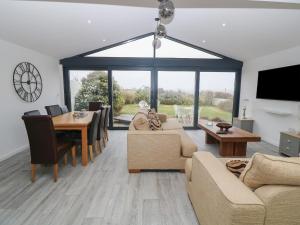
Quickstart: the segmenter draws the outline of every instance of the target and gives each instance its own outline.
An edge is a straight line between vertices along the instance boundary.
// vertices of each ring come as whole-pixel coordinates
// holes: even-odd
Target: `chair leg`
[[[64,155],[63,164],[65,167],[67,164],[68,159],[67,161],[68,156],[67,153]]]
[[[101,140],[97,141],[98,148],[100,153],[102,153],[101,141],[99,141]]]
[[[93,152],[93,146],[91,145],[89,145],[89,150],[90,156],[92,163],[94,161]]]
[[[36,165],[35,164],[31,164],[31,178],[32,182],[35,182],[36,174]]]
[[[102,139],[104,147],[106,147],[105,137],[102,138]]]
[[[73,148],[71,150],[72,158],[72,166],[75,167],[77,163],[76,160],[76,145],[75,145],[71,147]]]
[[[108,134],[108,130],[106,128],[105,132],[105,136],[107,141],[109,141]]]
[[[56,182],[58,177],[58,163],[54,164],[53,168],[54,178],[54,182]]]

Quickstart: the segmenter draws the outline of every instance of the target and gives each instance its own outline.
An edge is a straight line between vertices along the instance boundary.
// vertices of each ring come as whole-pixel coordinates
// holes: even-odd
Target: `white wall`
[[[282,131],[286,131],[290,128],[298,130],[300,129],[300,122],[298,118],[300,102],[269,100],[256,99],[256,92],[258,75],[258,71],[292,65],[300,64],[300,46],[292,48],[269,55],[251,60],[245,62],[243,69],[241,92],[241,100],[240,107],[243,108],[243,99],[250,99],[249,104],[247,116],[251,117],[255,120],[254,127],[254,132],[261,135],[262,139],[277,146],[279,145],[280,133]],[[277,110],[278,111],[291,112],[293,115],[285,116],[273,115],[265,111],[265,109]],[[300,83],[299,85],[299,95],[300,93]]]
[[[1,105],[0,112],[0,160],[5,159],[24,149],[28,148],[28,143],[26,131],[21,117],[25,111],[37,109],[44,113],[45,113],[44,106],[52,104],[61,104],[62,100],[62,91],[61,72],[58,60],[53,58],[8,42],[0,40],[0,101]],[[12,81],[13,81],[13,71],[17,64],[25,61],[30,62],[36,66],[40,73],[43,81],[43,92],[39,99],[33,103],[29,103],[25,102],[19,98],[14,89]]]

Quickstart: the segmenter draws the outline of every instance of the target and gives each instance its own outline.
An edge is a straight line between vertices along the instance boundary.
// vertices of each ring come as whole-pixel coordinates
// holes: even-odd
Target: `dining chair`
[[[47,112],[47,114],[53,117],[58,116],[62,114],[62,111],[59,105],[52,105],[48,106],[45,106],[45,108]]]
[[[24,116],[28,116],[41,115],[39,110],[33,110],[31,111],[26,112],[25,111]]]
[[[104,128],[105,122],[105,117],[107,109],[107,107],[102,107],[100,119],[98,126],[97,139],[97,143],[99,151],[102,152],[101,144],[101,140],[105,148],[105,142],[104,138],[105,132]]]
[[[29,141],[30,146],[31,164],[31,178],[33,183],[35,181],[36,173],[36,165],[41,164],[53,164],[54,180],[56,183],[58,176],[58,161],[64,157],[64,164],[68,163],[67,162],[67,153],[71,148],[72,154],[72,165],[75,166],[76,164],[76,149],[72,142],[67,142],[61,138],[57,138],[55,132],[51,116],[47,115],[36,115],[32,116],[23,116],[22,118],[25,124]]]
[[[104,129],[104,140],[108,141],[109,140],[108,137],[108,130],[109,122],[109,118],[111,107],[112,106],[106,106],[107,109],[106,110],[105,116]]]
[[[93,151],[96,150],[97,132],[101,114],[101,110],[97,110],[99,111],[94,112],[92,120],[90,127],[88,131],[88,146],[90,158],[93,163],[94,160],[94,156]],[[81,133],[74,133],[73,138],[74,143],[75,141],[76,146],[80,144],[81,144]]]
[[[67,106],[65,105],[61,105],[63,106],[60,106],[62,114],[70,112],[69,111],[69,110]]]
[[[88,111],[96,111],[100,110],[103,104],[103,102],[89,102]]]

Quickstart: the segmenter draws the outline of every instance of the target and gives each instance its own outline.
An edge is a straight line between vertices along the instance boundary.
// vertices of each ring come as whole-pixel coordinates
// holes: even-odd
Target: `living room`
[[[299,90],[300,56],[299,2],[294,0],[239,0],[191,1],[171,0],[147,1],[78,0],[16,1],[5,0],[0,2],[0,67],[2,71],[0,87],[2,102],[6,105],[1,109],[0,186],[0,224],[156,224],[231,225],[235,224],[300,225],[300,217],[297,210],[300,205],[300,94]]]

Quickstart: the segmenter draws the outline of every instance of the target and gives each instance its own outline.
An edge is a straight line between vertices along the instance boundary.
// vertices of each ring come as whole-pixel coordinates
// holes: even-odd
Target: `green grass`
[[[209,119],[212,119],[218,117],[226,121],[227,121],[231,122],[232,116],[232,114],[228,112],[222,110],[214,106],[202,106],[199,111],[199,115],[200,113],[201,117],[205,117]],[[121,114],[134,114],[138,111],[139,107],[137,104],[128,104],[130,105],[125,105],[120,113]],[[158,111],[162,113],[164,113],[170,116],[175,116],[175,113],[173,105],[161,105],[158,107]]]

